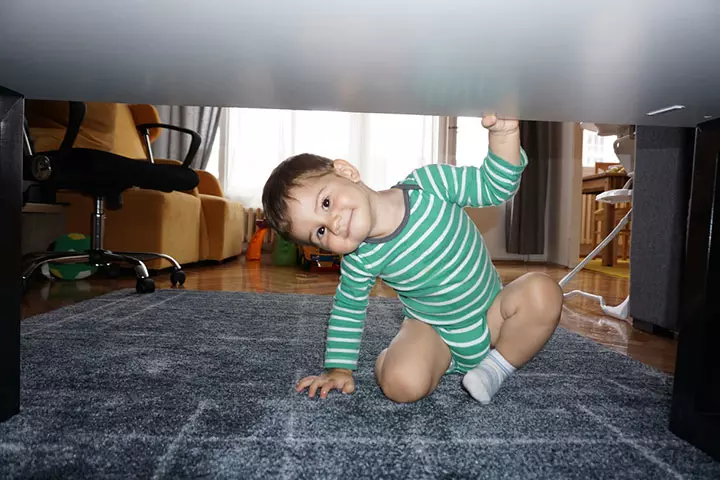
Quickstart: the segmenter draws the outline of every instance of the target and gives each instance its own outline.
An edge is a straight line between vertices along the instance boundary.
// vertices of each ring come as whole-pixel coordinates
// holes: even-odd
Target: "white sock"
[[[492,398],[499,389],[503,381],[516,370],[497,350],[493,349],[481,362],[478,366],[466,373],[462,381],[463,385],[473,398],[483,404],[488,404]]]

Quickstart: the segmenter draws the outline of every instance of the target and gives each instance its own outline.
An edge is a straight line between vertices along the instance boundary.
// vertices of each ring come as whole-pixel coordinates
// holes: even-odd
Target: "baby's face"
[[[307,241],[321,248],[337,254],[346,254],[352,252],[369,236],[372,226],[371,206],[368,192],[357,182],[333,172],[321,177],[315,177],[304,180],[301,185],[290,191],[292,198],[287,202],[292,225],[291,235],[300,241]]]

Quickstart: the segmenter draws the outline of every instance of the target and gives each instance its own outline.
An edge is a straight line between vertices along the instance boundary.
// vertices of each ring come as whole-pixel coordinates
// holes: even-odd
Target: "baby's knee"
[[[384,364],[382,370],[377,372],[378,384],[387,398],[399,403],[408,403],[417,401],[428,395],[433,390],[432,380],[429,373],[421,372],[416,368],[413,368],[408,365],[394,365]],[[377,360],[381,360],[379,356]]]
[[[526,291],[524,297],[531,309],[544,314],[537,316],[547,321],[557,323],[559,320],[564,299],[562,290],[558,283],[547,275],[539,272],[527,273],[526,284]]]
[[[388,350],[386,347],[378,356],[376,360],[375,367],[375,373],[376,379],[378,384],[381,384],[381,376],[384,364],[384,360]]]

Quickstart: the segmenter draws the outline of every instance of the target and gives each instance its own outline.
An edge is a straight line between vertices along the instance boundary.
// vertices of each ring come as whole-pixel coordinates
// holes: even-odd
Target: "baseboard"
[[[542,259],[530,259],[526,260],[522,259],[504,258],[497,259],[493,258],[492,260],[493,264],[498,265],[526,265],[530,264],[535,265],[553,265]]]
[[[490,255],[493,262],[509,262],[532,263],[547,263],[547,255],[524,255],[504,254],[494,256]]]

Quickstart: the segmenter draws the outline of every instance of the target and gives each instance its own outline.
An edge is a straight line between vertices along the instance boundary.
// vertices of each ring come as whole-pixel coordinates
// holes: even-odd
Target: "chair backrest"
[[[134,105],[130,104],[86,102],[87,111],[76,140],[73,146],[77,148],[90,148],[110,152],[130,158],[143,160],[147,158],[142,138],[135,127],[142,123],[156,123],[160,122],[157,110],[151,105]],[[30,100],[26,101],[26,115],[31,136],[37,152],[50,151],[58,149],[64,136],[68,119],[68,103],[59,101]],[[155,140],[160,133],[160,129],[150,129],[151,142]]]
[[[199,195],[197,187],[199,180],[197,174],[189,168],[179,168],[183,163],[170,160],[157,160],[155,166],[148,161],[144,140],[137,128],[138,124],[160,123],[157,111],[152,105],[133,105],[114,103],[92,103],[80,104],[84,112],[77,135],[73,135],[72,149],[62,148],[65,153],[59,152],[70,123],[70,102],[38,101],[27,101],[26,119],[35,154],[47,152],[55,163],[52,176],[44,186],[57,190],[71,189],[98,196],[119,197],[120,192],[133,186],[164,191],[181,191],[195,196]],[[159,135],[161,128],[151,127],[148,133],[152,143]],[[25,165],[23,170],[32,171],[32,167]],[[172,164],[173,168],[167,170],[168,165],[158,164]]]

